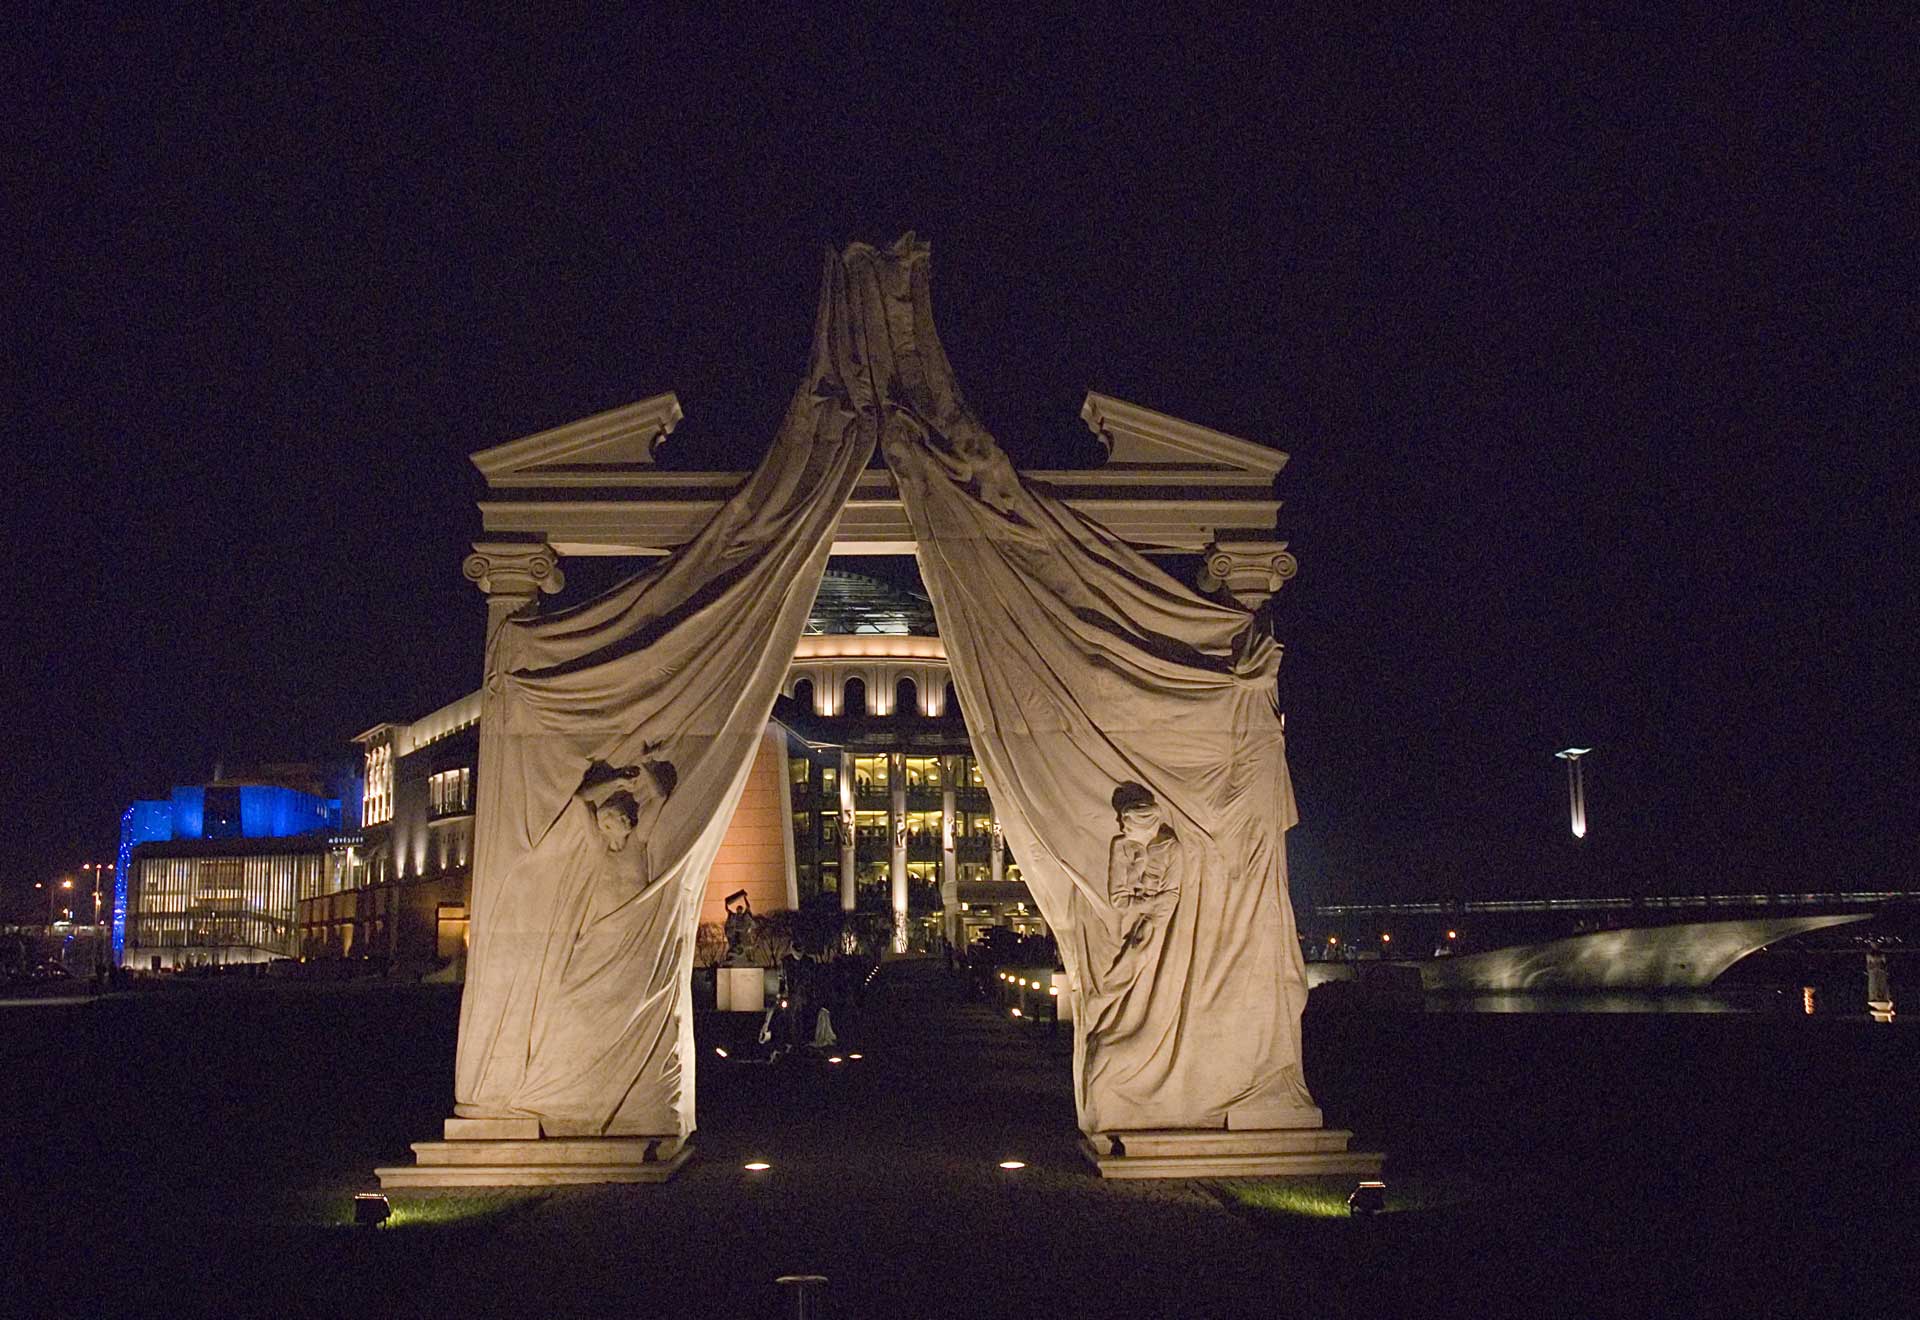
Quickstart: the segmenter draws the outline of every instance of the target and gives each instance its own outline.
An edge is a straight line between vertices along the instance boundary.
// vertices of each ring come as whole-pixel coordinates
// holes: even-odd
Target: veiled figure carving
[[[545,617],[502,617],[489,636],[481,723],[472,928],[456,1066],[456,1115],[469,1118],[537,1116],[545,1135],[688,1135],[694,1124],[690,975],[701,894],[820,581],[840,512],[875,443],[874,414],[842,261],[828,254],[810,362],[768,456],[700,534],[663,562],[583,605]],[[672,763],[672,784],[655,763]]]
[[[899,484],[972,739],[1008,843],[1056,935],[1077,993],[1075,1086],[1081,1126],[1090,1133],[1175,1128],[1294,1128],[1321,1124],[1301,1073],[1299,1024],[1306,984],[1286,883],[1284,832],[1296,819],[1275,697],[1279,652],[1263,616],[1197,595],[1090,519],[1023,479],[962,397],[933,325],[926,248],[907,237],[884,253],[856,245],[846,254],[885,419],[881,448]]]

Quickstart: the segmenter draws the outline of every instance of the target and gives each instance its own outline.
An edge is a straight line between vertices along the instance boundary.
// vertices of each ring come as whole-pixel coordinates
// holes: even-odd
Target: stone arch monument
[[[1302,1072],[1299,1029],[1306,982],[1287,889],[1285,836],[1295,814],[1274,690],[1280,655],[1264,602],[1295,570],[1285,544],[1247,523],[1274,516],[1270,485],[1286,456],[1098,395],[1082,411],[1109,456],[1104,479],[1034,480],[1018,472],[963,399],[932,322],[928,249],[909,236],[883,251],[859,243],[826,258],[810,362],[770,453],[755,472],[705,491],[682,479],[668,510],[650,507],[644,471],[681,412],[669,394],[474,456],[496,494],[466,573],[489,595],[472,925],[452,1116],[443,1141],[418,1143],[418,1166],[379,1171],[387,1186],[666,1179],[685,1157],[695,1106],[689,979],[699,894],[831,552],[915,553],[941,623],[954,683],[1006,835],[1061,946],[1075,1007],[1074,1091],[1085,1151],[1105,1176],[1371,1172],[1379,1158],[1347,1151],[1348,1133],[1325,1129]],[[559,588],[561,555],[663,553],[657,565],[586,605],[543,615],[538,596]],[[1204,552],[1201,582],[1183,586],[1147,559],[1140,548]]]

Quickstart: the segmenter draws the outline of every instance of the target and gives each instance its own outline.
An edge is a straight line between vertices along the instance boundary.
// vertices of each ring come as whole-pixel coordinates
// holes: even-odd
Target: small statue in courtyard
[[[754,920],[747,892],[743,889],[728,895],[725,902],[727,912],[724,927],[728,947],[727,960],[729,964],[740,962],[745,957],[745,945],[752,932]]]

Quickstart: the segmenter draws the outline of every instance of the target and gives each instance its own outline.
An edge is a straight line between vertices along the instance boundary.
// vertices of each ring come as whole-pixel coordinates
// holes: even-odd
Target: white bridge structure
[[[1774,943],[1815,930],[1868,920],[1872,912],[1698,922],[1666,926],[1614,929],[1468,955],[1438,958],[1418,964],[1423,990],[1463,992],[1646,990],[1678,990],[1706,988],[1737,961]]]

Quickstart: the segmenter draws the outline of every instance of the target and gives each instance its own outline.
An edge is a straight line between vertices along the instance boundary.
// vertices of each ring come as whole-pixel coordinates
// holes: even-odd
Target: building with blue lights
[[[123,814],[114,890],[112,940],[115,963],[148,971],[265,961],[298,953],[297,895],[324,888],[331,877],[351,868],[357,848],[360,799],[357,780],[336,773],[330,781],[310,766],[279,766],[256,777],[174,788],[168,797],[134,802]]]

